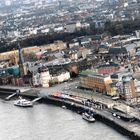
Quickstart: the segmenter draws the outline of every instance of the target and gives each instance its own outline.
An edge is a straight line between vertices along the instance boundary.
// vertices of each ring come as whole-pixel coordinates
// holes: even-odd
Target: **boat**
[[[33,105],[34,104],[30,101],[25,99],[19,98],[21,99],[16,100],[14,103],[15,106],[26,107],[32,107]]]
[[[86,112],[82,114],[82,118],[87,121],[90,122],[95,122],[95,118],[91,115]]]
[[[64,105],[61,107],[64,109],[66,109],[66,106]]]

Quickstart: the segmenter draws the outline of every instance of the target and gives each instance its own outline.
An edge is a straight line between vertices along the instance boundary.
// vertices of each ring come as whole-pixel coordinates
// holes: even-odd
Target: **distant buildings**
[[[94,23],[95,28],[104,28],[106,21],[118,21],[129,20],[137,18],[139,14],[138,3],[140,3],[136,1],[130,2],[122,0],[114,0],[96,1],[92,0],[88,1],[80,1],[82,0],[74,1],[64,1],[58,0],[54,1],[50,1],[38,0],[40,1],[32,0],[23,0],[4,0],[0,2],[1,12],[1,16],[3,17],[0,26],[2,30],[0,33],[0,36],[6,39],[9,38],[13,41],[18,37],[22,38],[26,38],[31,36],[40,34],[45,35],[55,33],[62,33],[67,32],[72,33],[76,31],[83,29],[87,29],[94,25],[90,24]]]

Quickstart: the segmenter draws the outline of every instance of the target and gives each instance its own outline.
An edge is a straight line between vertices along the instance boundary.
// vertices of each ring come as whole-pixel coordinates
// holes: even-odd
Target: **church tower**
[[[26,67],[24,64],[24,59],[22,50],[20,44],[18,44],[19,58],[19,67],[20,73],[20,77],[22,77],[27,74]]]

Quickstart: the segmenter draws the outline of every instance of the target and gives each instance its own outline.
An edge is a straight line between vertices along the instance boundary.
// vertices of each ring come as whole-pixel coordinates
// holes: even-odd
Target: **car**
[[[111,114],[115,117],[117,116],[115,113]]]

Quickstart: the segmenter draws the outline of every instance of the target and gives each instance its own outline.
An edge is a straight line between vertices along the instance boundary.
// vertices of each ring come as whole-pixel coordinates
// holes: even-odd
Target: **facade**
[[[105,76],[98,74],[94,73],[96,72],[87,71],[87,74],[86,72],[79,74],[81,75],[80,80],[80,86],[84,88],[93,89],[103,93],[106,93],[107,91],[106,86],[112,83],[112,81],[110,77],[109,76]]]
[[[81,52],[76,50],[76,51],[71,52],[69,55],[70,55],[70,59],[73,60],[78,60],[81,56],[82,58],[82,56]]]
[[[135,85],[134,80],[129,78],[130,77],[125,77],[123,80],[123,94],[126,101],[130,101],[131,102],[135,101],[135,100],[138,96],[135,89]]]
[[[112,96],[117,96],[118,92],[118,90],[116,86],[112,84],[110,84],[106,86],[107,91],[107,95]]]
[[[124,47],[116,47],[112,48],[109,48],[108,55],[112,57],[117,57],[115,56],[120,57],[128,56],[128,53],[126,48]]]
[[[33,78],[33,86],[34,86],[49,87],[51,83],[52,84],[59,83],[66,81],[70,79],[70,73],[66,71],[64,72],[62,72],[56,75],[51,75],[48,70],[43,71],[45,70],[41,71],[41,72],[34,75]]]
[[[124,81],[123,84],[123,88],[125,100],[130,101],[136,98],[137,98],[137,93],[135,91],[135,85],[133,80],[129,80],[131,81]]]
[[[100,74],[110,74],[115,73],[118,69],[119,66],[116,64],[111,64],[113,65],[107,64],[103,65],[101,65],[97,68],[97,72]]]
[[[24,48],[22,49],[24,54],[36,53],[41,52],[48,50],[52,50],[53,51],[66,49],[67,47],[66,43],[65,43],[62,41],[57,41],[53,43],[48,45],[40,46],[36,46]],[[12,50],[14,51],[3,52],[5,53],[0,53],[0,61],[9,60],[12,58],[10,57],[14,57],[18,58],[18,50]]]
[[[140,38],[140,30],[136,30],[135,33],[137,38]]]
[[[52,50],[53,51],[66,49],[67,47],[66,43],[65,43],[62,41],[57,41],[53,43],[46,46],[45,49],[48,50]]]
[[[66,81],[70,79],[70,73],[66,71],[67,72],[63,72],[55,76],[52,76],[51,82],[52,81],[58,83],[60,83]]]
[[[12,50],[14,51],[3,52],[5,53],[0,53],[0,61],[7,60],[11,59],[11,57],[15,57],[18,58],[18,50]],[[35,46],[33,47],[24,48],[22,49],[24,54],[36,53],[40,51],[40,47]]]
[[[124,46],[127,50],[128,54],[130,57],[134,57],[136,55],[136,51],[137,43],[131,43],[127,44]]]
[[[68,48],[78,47],[80,45],[78,41],[76,42],[70,42],[68,46],[70,47]]]
[[[98,49],[99,54],[103,54],[108,53],[108,49],[110,49],[105,45],[100,45]]]
[[[123,72],[118,72],[111,75],[111,79],[118,82],[122,82],[123,81],[123,77],[131,77],[132,80],[132,74],[131,73],[126,71],[121,71]]]
[[[49,72],[50,71],[45,70],[47,71],[41,71],[41,72],[34,75],[33,78],[33,86],[40,86],[45,87],[49,87],[50,79],[51,81],[51,76]]]
[[[135,91],[138,93],[140,93],[140,81],[136,80],[134,81],[135,85]]]
[[[76,29],[76,23],[70,23],[72,24],[68,24],[64,26],[65,32],[70,32],[71,33],[75,31]]]
[[[49,87],[49,83],[51,79],[51,77],[49,73],[49,71],[45,71],[47,72],[41,72],[40,75],[40,83],[42,87]]]
[[[5,53],[0,53],[0,61],[8,60],[12,57],[14,56],[18,57],[18,50],[13,50],[15,51],[3,52]]]
[[[78,51],[80,51],[83,59],[84,59],[88,56],[86,55],[92,54],[91,50],[92,49],[82,48]]]

